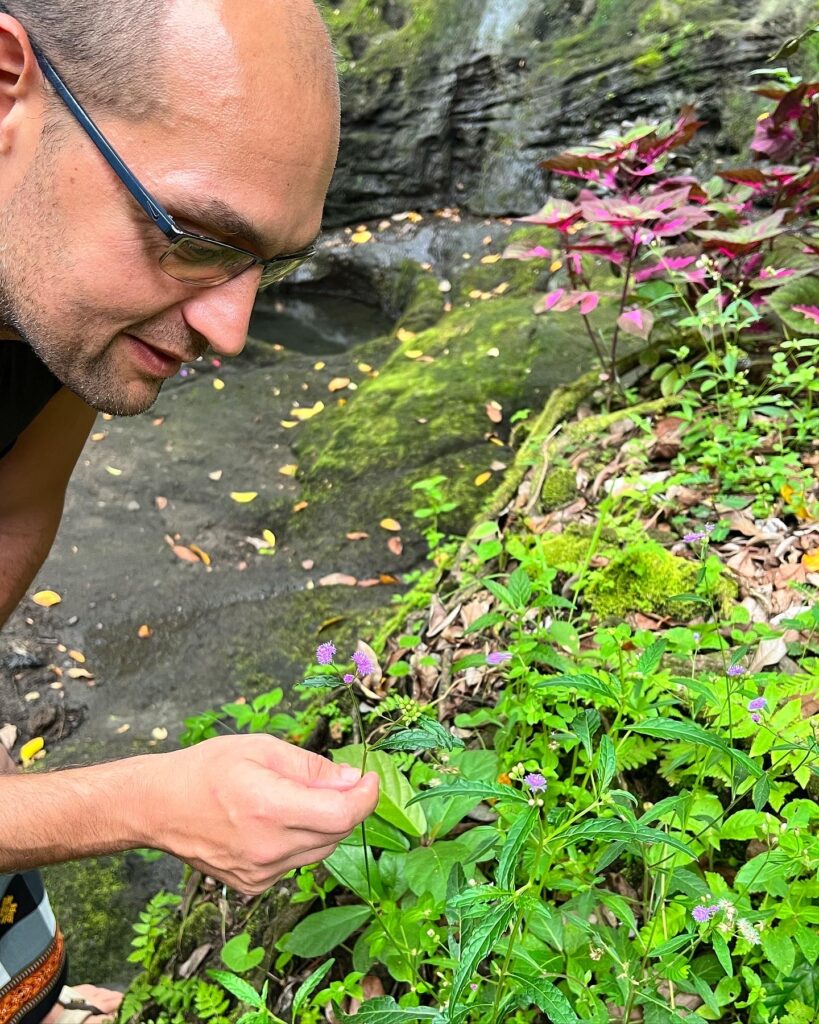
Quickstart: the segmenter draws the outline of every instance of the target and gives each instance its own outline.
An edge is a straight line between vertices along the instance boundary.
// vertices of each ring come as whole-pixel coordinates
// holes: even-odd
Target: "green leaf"
[[[616,756],[614,744],[608,734],[604,734],[601,738],[598,750],[597,761],[597,771],[599,782],[599,787],[602,793],[608,788],[616,772]]]
[[[412,892],[419,897],[427,893],[431,894],[437,902],[442,903],[446,901],[448,879],[453,868],[460,864],[465,864],[463,847],[455,841],[441,841],[426,847],[420,847],[407,854],[404,863],[404,876]]]
[[[367,769],[376,771],[381,779],[380,797],[375,813],[409,835],[419,838],[426,830],[426,819],[421,807],[410,807],[415,791],[387,753],[379,751],[370,751],[367,760]],[[358,744],[332,751],[333,759],[338,762],[351,764],[361,769],[363,754],[363,746]]]
[[[507,837],[499,857],[496,873],[496,883],[500,889],[509,889],[513,887],[515,879],[515,871],[519,854],[532,832],[538,820],[538,807],[527,807],[525,811],[521,812],[508,830]]]
[[[250,937],[249,933],[243,932],[230,939],[221,950],[221,959],[230,971],[240,974],[252,969],[260,964],[264,958],[264,951],[262,947],[256,947],[252,950],[249,949]]]
[[[486,578],[482,580],[482,585],[499,600],[508,607],[512,609],[517,608],[514,599],[508,589],[502,584],[495,580]]]
[[[521,993],[530,1004],[535,1004],[548,1018],[551,1024],[580,1024],[580,1019],[574,1011],[566,997],[557,986],[547,979],[529,976],[520,975],[510,972],[509,977],[515,979],[521,987]]]
[[[264,1002],[258,992],[246,981],[229,972],[213,969],[208,969],[207,974],[220,984],[240,1001],[252,1006],[259,1010],[265,1010]]]
[[[619,699],[612,688],[600,679],[587,673],[581,673],[572,675],[561,675],[544,678],[534,686],[538,689],[559,687],[571,689],[575,689],[579,695],[586,697],[601,697],[619,704]]]
[[[768,892],[771,896],[785,898],[788,894],[787,876],[799,871],[799,864],[790,856],[778,850],[759,854],[748,861],[740,868],[735,877],[735,886],[739,892],[744,888],[749,892]]]
[[[774,291],[768,298],[768,303],[791,330],[802,336],[815,337],[818,329],[819,325],[801,312],[794,310],[792,306],[819,306],[819,283],[813,275],[792,279]]]
[[[309,997],[332,968],[335,962],[335,958],[331,958],[307,978],[298,989],[294,995],[291,1012],[294,1020]]]
[[[362,899],[367,900],[371,899],[367,878],[367,865],[365,859],[365,848],[361,846],[339,845],[329,857],[325,858],[324,865],[338,881]],[[373,896],[383,896],[378,864],[369,856],[369,873]]]
[[[416,723],[416,728],[401,730],[393,733],[370,749],[375,750],[400,750],[441,749],[447,751],[466,746],[462,740],[454,736],[438,721],[425,716]]]
[[[697,724],[688,720],[657,717],[630,727],[632,731],[654,737],[689,742],[719,750],[745,769],[747,773],[758,779],[763,773],[761,767],[743,752],[730,746],[723,740]]]
[[[593,757],[592,737],[600,727],[601,721],[599,712],[594,709],[586,709],[576,716],[571,723],[571,728],[578,736],[583,744],[589,760]]]
[[[782,926],[776,928],[764,929],[761,935],[762,948],[766,956],[784,979],[792,975],[795,963],[796,949],[793,940],[783,932]]]
[[[768,802],[770,795],[771,788],[768,775],[765,772],[759,779],[755,785],[753,791],[753,803],[755,808],[758,812],[762,811]]]
[[[580,823],[555,838],[561,846],[587,839],[610,842],[630,842],[647,843],[653,845],[666,845],[694,859],[696,855],[689,847],[678,839],[659,830],[618,819],[598,819]]]
[[[427,790],[412,797],[409,804],[416,804],[421,801],[432,799],[458,797],[473,797],[478,800],[497,799],[506,802],[522,803],[528,805],[528,798],[519,791],[502,784],[460,779],[447,784]]]
[[[462,943],[460,962],[454,974],[449,999],[450,1005],[457,1004],[461,995],[475,973],[479,965],[486,957],[494,945],[503,935],[516,915],[517,909],[514,902],[509,903],[486,910],[475,929],[470,934],[468,939]]]
[[[372,911],[368,906],[350,905],[320,911],[305,918],[288,934],[279,941],[277,948],[304,958],[310,958],[324,955],[345,941],[371,917]]]
[[[327,688],[339,685],[339,680],[333,676],[313,676],[304,679],[299,685],[308,688]]]
[[[442,800],[428,802],[425,807],[425,813],[428,825],[427,836],[433,840],[443,837],[471,811],[479,801],[479,798],[461,795]],[[473,750],[456,750],[450,757],[450,765],[459,771],[461,779],[490,782],[494,782],[497,776],[498,768],[497,754],[493,751],[480,749]]]
[[[712,936],[712,945],[715,954],[726,975],[732,978],[733,974],[733,966],[731,956],[726,941],[720,934],[715,932]]]
[[[684,933],[669,940],[649,950],[648,955],[652,957],[665,957],[693,942],[697,942],[699,938],[698,935],[691,933]]]
[[[667,647],[667,641],[664,639],[658,639],[651,644],[642,654],[637,665],[637,671],[641,674],[645,676],[652,674],[660,664],[663,655]]]
[[[363,1003],[355,1015],[345,1014],[337,1003],[333,1001],[333,1006],[335,1017],[341,1024],[403,1024],[407,1022],[423,1020],[443,1024],[445,1019],[437,1009],[430,1007],[400,1007],[393,997],[384,996]]]
[[[516,608],[521,611],[526,608],[531,598],[532,592],[532,583],[527,573],[523,567],[518,567],[508,579],[507,584],[508,591]]]
[[[366,822],[366,835],[367,845],[373,847],[400,853],[409,849],[409,841],[405,834],[389,823],[373,814]],[[348,837],[342,840],[342,845],[356,846],[361,847],[363,843],[362,825],[359,824]]]

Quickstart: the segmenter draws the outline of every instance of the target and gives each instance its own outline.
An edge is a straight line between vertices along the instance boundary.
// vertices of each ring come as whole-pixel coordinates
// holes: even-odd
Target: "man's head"
[[[150,407],[172,366],[139,341],[183,359],[197,358],[209,345],[223,355],[235,355],[242,349],[260,272],[255,268],[224,284],[205,290],[175,281],[158,266],[168,241],[137,204],[40,73],[30,42],[38,46],[144,186],[170,211],[180,226],[250,250],[264,258],[302,249],[316,236],[338,148],[338,92],[332,48],[311,0],[32,0],[4,0],[0,12],[0,322],[29,343],[64,384],[101,410],[130,415]],[[254,228],[254,238],[243,237],[224,215],[230,209]]]

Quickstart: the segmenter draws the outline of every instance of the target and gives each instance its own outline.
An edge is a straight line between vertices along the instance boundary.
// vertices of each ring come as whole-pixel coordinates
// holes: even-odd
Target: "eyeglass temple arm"
[[[171,241],[178,235],[178,228],[168,213],[141,184],[103,135],[94,122],[73,95],[45,56],[33,47],[34,54],[43,73],[109,164],[135,199],[150,218]]]

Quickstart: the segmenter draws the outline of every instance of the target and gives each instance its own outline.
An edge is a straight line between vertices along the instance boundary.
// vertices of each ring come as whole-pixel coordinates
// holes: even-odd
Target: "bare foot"
[[[103,1015],[92,1015],[87,1018],[86,1024],[107,1024],[115,1019],[116,1012],[123,999],[123,993],[90,985],[70,986],[78,997],[103,1011]],[[64,1008],[62,1004],[56,1003],[43,1020],[43,1024],[56,1024]]]

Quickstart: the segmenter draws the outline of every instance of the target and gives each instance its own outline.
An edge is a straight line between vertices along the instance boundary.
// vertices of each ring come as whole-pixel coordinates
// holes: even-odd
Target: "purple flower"
[[[705,532],[692,532],[684,535],[683,540],[688,543],[695,543],[701,541],[705,539],[707,535]]]
[[[760,723],[761,721],[761,716],[757,713],[752,713],[750,717],[755,723]]]
[[[737,664],[731,664],[727,669],[727,675],[733,677],[743,675],[746,671],[745,667],[741,665]]]
[[[544,791],[547,787],[547,781],[541,773],[532,773],[525,775],[523,780],[532,791],[535,792]]]
[[[320,645],[316,651],[316,662],[320,665],[328,665],[332,664],[333,658],[336,653],[336,646],[331,642],[327,642]]]
[[[367,654],[362,651],[357,651],[352,654],[352,660],[355,664],[359,674],[363,677],[371,674],[375,671],[375,667]]]
[[[749,711],[758,711],[766,708],[767,704],[766,698],[762,697],[752,699],[748,704],[747,707]]]
[[[493,652],[486,656],[486,660],[487,664],[494,666],[500,665],[512,659],[513,655],[509,652],[503,652],[499,651],[497,652]]]
[[[707,922],[719,909],[718,903],[711,906],[697,905],[692,912],[692,916],[696,922],[701,923]]]
[[[348,673],[343,676],[343,681],[347,684],[352,684],[356,677],[352,674]]]

